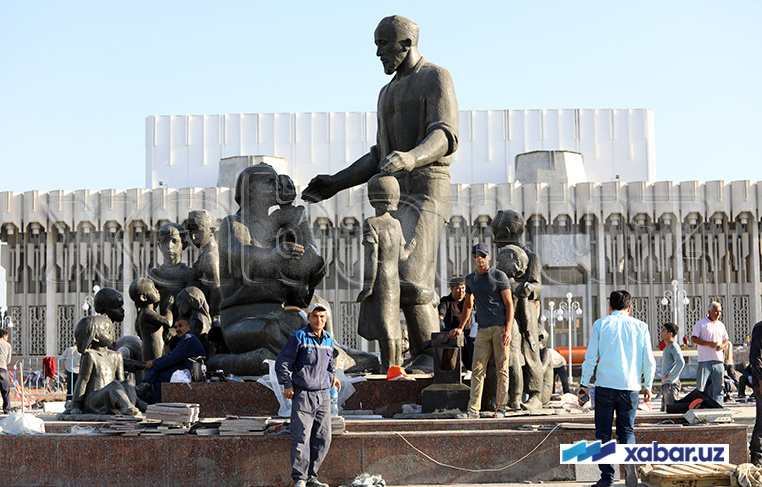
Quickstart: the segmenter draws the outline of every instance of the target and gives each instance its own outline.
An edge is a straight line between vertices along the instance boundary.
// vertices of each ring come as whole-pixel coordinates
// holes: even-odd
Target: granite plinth
[[[279,409],[279,404],[273,392],[265,386],[255,382],[211,382],[207,383],[172,383],[162,384],[162,398],[164,402],[199,403],[201,417],[223,417],[227,415],[276,416]],[[356,391],[343,405],[344,409],[358,409],[373,410],[375,414],[388,417],[401,412],[403,404],[421,404],[421,391],[433,383],[431,378],[416,380],[405,380],[391,381],[375,379],[354,383]]]
[[[423,413],[430,413],[439,410],[455,410],[466,411],[470,396],[470,388],[464,384],[454,383],[445,383],[441,384],[433,384],[426,388],[421,393],[421,404]]]
[[[188,435],[158,437],[88,436],[47,435],[31,436],[0,436],[0,477],[7,486],[61,486],[100,485],[141,487],[161,485],[167,487],[191,485],[240,486],[279,486],[291,484],[288,436],[263,437],[209,436]],[[321,479],[332,485],[344,484],[363,472],[381,474],[389,485],[405,485],[570,480],[574,478],[574,467],[559,464],[559,444],[593,439],[594,431],[572,428],[514,430],[515,420],[442,420],[444,430],[411,430],[416,421],[387,420],[388,431],[368,431],[369,422],[346,420],[347,433],[334,437],[330,451],[321,470]],[[746,425],[667,426],[654,424],[634,428],[639,443],[728,443],[730,447],[730,462],[738,464],[746,461]],[[501,468],[527,457],[511,467],[495,472],[468,472],[438,465],[424,456],[421,452],[445,464],[476,470]]]

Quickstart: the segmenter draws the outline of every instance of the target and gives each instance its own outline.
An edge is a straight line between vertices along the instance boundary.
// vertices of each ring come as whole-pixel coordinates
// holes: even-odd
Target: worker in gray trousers
[[[284,388],[284,396],[292,401],[291,421],[290,425],[292,474],[295,487],[330,487],[317,479],[319,468],[328,452],[331,442],[330,387],[341,388],[340,381],[336,378],[333,357],[334,343],[330,334],[324,330],[328,314],[327,308],[317,303],[308,307],[308,319],[309,325],[291,335],[276,360],[275,368],[278,381]]]

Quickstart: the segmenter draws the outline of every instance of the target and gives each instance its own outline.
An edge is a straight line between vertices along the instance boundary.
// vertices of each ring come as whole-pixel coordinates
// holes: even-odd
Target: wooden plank
[[[671,476],[678,476],[684,473],[674,468],[674,465],[669,465],[659,464],[654,467],[654,471],[650,475]]]
[[[667,480],[661,483],[661,487],[730,487],[730,477],[722,479],[673,479]]]

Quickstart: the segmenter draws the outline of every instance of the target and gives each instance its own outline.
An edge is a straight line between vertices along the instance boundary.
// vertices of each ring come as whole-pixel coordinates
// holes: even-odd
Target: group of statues
[[[450,215],[451,195],[449,167],[458,145],[458,107],[449,71],[424,60],[418,50],[418,26],[402,16],[384,17],[375,31],[376,52],[386,73],[395,77],[379,92],[377,142],[368,153],[337,174],[315,176],[301,197],[312,204],[330,198],[342,190],[368,182],[368,197],[376,213],[363,223],[365,265],[358,333],[369,340],[379,340],[383,367],[402,365],[403,341],[399,318],[401,308],[407,324],[411,358],[406,365],[409,370],[433,371],[433,354],[427,344],[439,327],[436,285],[436,262],[441,234]],[[260,163],[244,169],[237,178],[234,197],[240,209],[224,218],[216,231],[214,217],[205,210],[190,211],[186,225],[167,223],[158,230],[158,243],[164,263],[132,283],[128,292],[138,311],[135,327],[142,345],[140,356],[131,358],[137,363],[152,360],[167,352],[173,337],[172,323],[179,315],[191,321],[192,331],[206,347],[208,368],[240,375],[261,375],[268,372],[264,360],[275,358],[291,334],[306,324],[300,311],[316,299],[315,290],[327,272],[318,250],[304,206],[295,205],[296,187],[287,175],[278,174],[269,164]],[[536,309],[534,303],[540,292],[539,264],[536,255],[518,243],[524,223],[511,212],[502,212],[494,219],[495,240],[500,248],[497,265],[515,281],[516,323],[521,340],[513,340],[512,384],[529,393],[529,405],[536,406],[542,385]],[[90,373],[82,375],[75,388],[72,411],[136,413],[142,406],[124,380],[124,368],[114,348],[113,323],[119,316],[101,315],[84,318],[76,327],[77,346]],[[216,353],[207,336],[212,326],[219,326],[228,353]],[[182,262],[183,250],[191,243],[199,249],[199,258],[190,265]],[[361,356],[346,354],[360,362]]]

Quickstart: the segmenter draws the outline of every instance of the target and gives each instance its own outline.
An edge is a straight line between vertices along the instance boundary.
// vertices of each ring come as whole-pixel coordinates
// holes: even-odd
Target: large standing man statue
[[[406,242],[416,238],[417,245],[406,262],[400,263],[401,305],[408,327],[412,355],[418,357],[413,365],[434,364],[430,357],[422,354],[424,345],[439,328],[436,306],[438,296],[435,290],[436,259],[440,235],[450,215],[451,196],[449,167],[458,142],[458,107],[450,75],[447,70],[424,60],[417,49],[418,25],[401,16],[390,16],[381,20],[375,32],[376,55],[380,58],[386,73],[395,77],[379,92],[377,142],[370,151],[347,168],[334,175],[317,175],[303,192],[303,200],[317,202],[334,196],[337,192],[366,182],[377,173],[393,174],[399,181],[401,191],[400,208],[392,215],[400,221]]]

